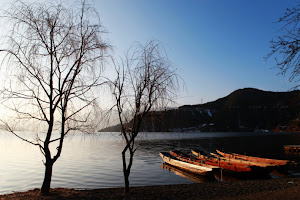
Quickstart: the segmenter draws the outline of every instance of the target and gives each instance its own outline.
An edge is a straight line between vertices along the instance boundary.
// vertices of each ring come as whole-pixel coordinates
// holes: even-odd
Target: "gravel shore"
[[[40,196],[40,189],[31,190],[26,192],[17,192],[12,194],[0,195],[0,200],[9,199],[33,199],[31,200],[44,199],[50,200],[57,199],[112,199],[116,200],[120,199],[143,200],[158,199],[165,200],[170,199],[174,200],[185,199],[250,199],[300,199],[300,178],[279,178],[281,179],[243,181],[227,182],[215,182],[201,183],[177,185],[146,186],[144,187],[132,187],[129,195],[123,195],[123,188],[96,189],[90,190],[80,190],[61,188],[56,188],[51,190],[51,196]]]

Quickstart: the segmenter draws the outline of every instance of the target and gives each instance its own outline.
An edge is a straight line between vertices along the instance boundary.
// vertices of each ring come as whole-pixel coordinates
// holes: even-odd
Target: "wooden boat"
[[[203,163],[214,166],[217,166],[227,171],[232,172],[250,172],[256,167],[254,166],[250,166],[245,164],[239,163],[233,163],[228,161],[220,160],[216,159],[218,158],[204,156],[197,152],[193,150],[192,149],[192,153],[196,156],[196,158],[202,161]]]
[[[221,169],[219,168],[221,167],[206,164],[202,161],[193,156],[191,156],[180,151],[176,150],[174,151],[170,151],[170,154],[175,157],[179,160],[181,160],[181,161],[197,165],[206,167],[210,168],[214,171]]]
[[[282,165],[286,165],[292,161],[286,160],[280,160],[274,159],[264,158],[249,156],[233,153],[231,154],[222,152],[218,150],[216,150],[219,154],[223,156],[228,158],[239,159],[249,161],[260,163],[263,163],[277,166]]]
[[[235,163],[239,163],[248,165],[252,166],[265,167],[270,167],[275,166],[274,164],[270,164],[266,163],[258,162],[251,161],[240,159],[235,158],[231,157],[226,157],[222,155],[221,156],[217,154],[212,153],[210,154],[217,158],[223,160]]]
[[[192,164],[181,161],[177,159],[169,153],[167,152],[160,152],[160,155],[165,162],[171,165],[197,174],[204,175],[209,173],[212,172],[212,168],[210,168],[202,166]]]

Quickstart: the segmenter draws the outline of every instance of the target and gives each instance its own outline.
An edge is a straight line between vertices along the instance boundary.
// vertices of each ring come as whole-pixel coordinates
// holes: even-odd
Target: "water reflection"
[[[269,174],[263,174],[243,173],[232,173],[224,171],[217,171],[209,175],[205,176],[203,176],[186,171],[173,166],[166,163],[164,163],[159,167],[161,168],[168,171],[173,173],[178,176],[183,177],[195,182],[199,183],[216,181],[221,182],[229,182],[241,180],[258,179],[266,179],[284,177],[289,176],[290,174],[286,172],[276,170],[276,169],[271,172],[269,176]]]
[[[141,133],[137,142],[139,147],[135,154],[130,179],[131,186],[155,185],[164,184],[178,184],[193,183],[196,179],[200,181],[216,181],[216,179],[208,179],[200,177],[190,179],[177,175],[179,172],[169,173],[169,170],[160,168],[163,162],[158,153],[162,151],[176,150],[177,149],[187,153],[192,149],[204,148],[212,152],[216,149],[223,149],[228,152],[245,153],[255,156],[282,159],[290,159],[290,155],[284,154],[283,145],[290,144],[300,144],[300,134],[290,134],[260,135],[253,133]],[[75,134],[71,137],[66,138],[61,156],[57,161],[54,166],[52,187],[62,187],[84,189],[115,187],[123,187],[123,180],[121,154],[124,143],[121,138],[119,133],[100,133],[98,134],[86,136],[81,134]],[[38,148],[23,142],[13,136],[0,133],[0,156],[1,160],[0,169],[0,194],[16,191],[23,191],[40,187],[43,179],[44,169],[42,160],[44,159]],[[294,170],[290,173],[298,175],[300,170]],[[239,179],[231,176],[228,180]],[[300,160],[295,155],[292,160]]]
[[[234,177],[234,176],[227,173],[228,174],[221,172],[223,173],[215,173],[214,175],[215,179],[219,182],[230,182],[239,180],[238,178]]]
[[[188,172],[189,171],[182,170],[166,163],[164,163],[159,167],[161,168],[172,172],[179,176],[183,177],[195,182],[201,183],[203,182],[214,181],[214,177],[212,176],[203,176]]]

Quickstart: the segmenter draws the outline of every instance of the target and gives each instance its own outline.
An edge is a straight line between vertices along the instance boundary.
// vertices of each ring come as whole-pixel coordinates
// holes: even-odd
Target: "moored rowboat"
[[[173,151],[170,151],[170,154],[175,157],[179,160],[196,165],[202,166],[210,168],[215,171],[220,169],[220,167],[206,164],[202,161],[193,156],[189,156],[189,155],[177,150]]]
[[[202,155],[199,153],[193,150],[192,149],[192,153],[196,156],[196,158],[206,164],[210,165],[217,166],[224,169],[224,170],[234,172],[251,172],[254,168],[253,166],[245,165],[247,164],[228,162],[230,161],[218,160],[217,158],[209,157]]]
[[[160,155],[165,162],[171,165],[197,174],[204,175],[209,173],[212,172],[212,168],[210,168],[202,166],[192,164],[188,163],[178,160],[170,154],[166,152],[160,152]]]
[[[287,160],[280,160],[274,159],[264,158],[249,156],[233,153],[231,154],[222,152],[218,150],[216,150],[219,154],[223,156],[228,158],[239,159],[243,160],[256,162],[259,163],[264,163],[274,165],[286,165],[291,161]]]
[[[221,156],[217,154],[212,153],[210,154],[222,160],[230,162],[235,163],[245,164],[251,166],[256,166],[265,168],[266,167],[273,167],[277,165],[272,164],[259,162],[251,161],[240,159],[239,159],[232,157],[226,157],[222,155]]]

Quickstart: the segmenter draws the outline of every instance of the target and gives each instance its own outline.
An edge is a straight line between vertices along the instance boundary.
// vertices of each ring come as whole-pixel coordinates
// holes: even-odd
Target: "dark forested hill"
[[[300,91],[282,92],[271,92],[250,88],[246,88],[237,90],[225,97],[209,103],[194,105],[185,105],[178,108],[157,112],[152,112],[147,116],[142,125],[142,131],[271,131],[300,132]],[[119,125],[101,130],[104,131],[117,131],[121,130]]]

